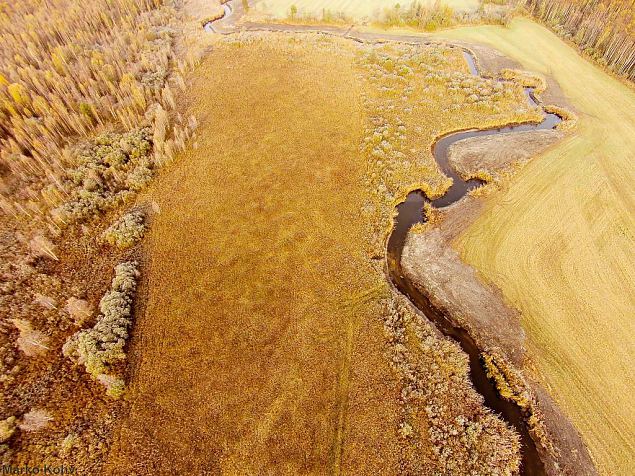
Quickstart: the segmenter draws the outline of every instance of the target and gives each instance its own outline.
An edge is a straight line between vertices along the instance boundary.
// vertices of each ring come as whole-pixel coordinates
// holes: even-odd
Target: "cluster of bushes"
[[[125,249],[132,246],[141,239],[145,231],[145,214],[140,210],[132,210],[122,216],[106,229],[102,235],[102,239],[104,242],[121,249]]]
[[[408,7],[404,7],[397,2],[393,7],[384,9],[377,19],[378,23],[384,26],[408,26],[429,31],[433,31],[439,28],[446,28],[452,26],[455,22],[455,15],[453,9],[437,0],[431,7],[417,0],[411,2]]]
[[[414,312],[408,301],[401,296],[396,296],[386,304],[384,315],[384,329],[389,341],[391,363],[401,379],[402,385],[401,399],[406,420],[400,425],[399,432],[416,446],[416,436],[420,435],[432,445],[433,467],[419,468],[416,461],[407,461],[411,473],[431,472],[441,474],[492,474],[511,475],[517,473],[520,463],[520,444],[518,435],[499,418],[484,406],[480,397],[473,389],[469,380],[469,365],[467,357],[454,342],[439,336],[432,325],[423,317]]]
[[[479,106],[492,105],[506,97],[509,98],[513,97],[517,92],[516,88],[513,84],[506,82],[501,82],[485,78],[478,76],[468,75],[458,72],[451,74],[448,80],[448,91],[451,93],[458,93],[453,102],[465,102]]]
[[[384,9],[376,18],[376,22],[382,26],[406,26],[425,31],[432,31],[442,28],[447,28],[459,24],[476,24],[481,23],[507,25],[519,10],[516,0],[492,0],[482,1],[478,9],[473,11],[468,10],[456,11],[438,0],[431,5],[415,0],[407,6],[397,3],[393,7]]]
[[[514,69],[501,69],[500,74],[502,79],[516,82],[524,87],[533,88],[535,96],[538,96],[544,92],[547,88],[547,83],[545,78],[539,74],[527,71]]]
[[[458,17],[459,23],[482,23],[507,26],[514,16],[521,11],[517,4],[519,0],[486,0],[481,2],[480,6],[476,12],[462,12]]]
[[[149,128],[142,128],[121,134],[112,132],[101,134],[93,140],[78,147],[75,157],[76,167],[67,169],[64,174],[64,188],[70,191],[70,198],[51,212],[58,223],[68,223],[87,218],[123,202],[135,191],[142,189],[150,180],[154,173],[155,164],[151,155],[152,147],[152,136]]]
[[[544,105],[544,111],[548,113],[552,113],[557,115],[563,120],[556,127],[556,129],[564,131],[571,130],[577,126],[578,122],[578,116],[572,111],[556,105]]]
[[[367,84],[363,100],[369,119],[361,149],[367,158],[368,170],[365,183],[373,199],[365,208],[365,212],[371,214],[381,213],[381,217],[374,217],[372,222],[377,224],[369,234],[372,238],[369,254],[376,255],[382,250],[386,231],[383,224],[392,222],[391,216],[395,202],[399,200],[405,188],[422,188],[431,197],[440,196],[451,184],[451,179],[437,173],[435,164],[427,151],[412,148],[412,134],[421,134],[422,126],[409,124],[408,116],[429,103],[433,112],[439,105],[433,100],[446,89],[446,77],[461,59],[457,51],[442,45],[366,44],[357,58],[360,71],[360,79]],[[434,74],[444,78],[437,82],[432,79]]]
[[[543,417],[539,409],[535,399],[531,392],[529,386],[520,372],[507,362],[505,358],[495,352],[484,352],[481,357],[487,371],[487,375],[495,384],[500,395],[507,400],[515,403],[523,412],[526,418],[530,429],[534,437],[538,440],[545,450],[553,454],[555,450],[547,432]]]
[[[139,274],[136,262],[125,262],[115,266],[115,275],[112,281],[110,290],[102,298],[99,305],[100,313],[95,324],[92,328],[79,331],[69,338],[63,347],[63,354],[78,363],[83,365],[88,373],[105,386],[109,395],[117,398],[123,390],[124,384],[122,379],[111,374],[114,365],[126,358],[124,349],[128,336],[128,331],[132,323],[132,311],[133,299]]]

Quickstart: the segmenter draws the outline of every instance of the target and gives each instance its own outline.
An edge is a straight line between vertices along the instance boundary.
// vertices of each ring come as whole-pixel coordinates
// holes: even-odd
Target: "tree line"
[[[635,0],[526,0],[526,6],[532,15],[544,22],[560,35],[574,42],[586,53],[615,73],[622,75],[631,80],[635,80]]]

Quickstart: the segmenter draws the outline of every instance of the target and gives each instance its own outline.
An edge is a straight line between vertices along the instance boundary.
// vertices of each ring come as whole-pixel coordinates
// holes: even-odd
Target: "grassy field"
[[[491,125],[529,117],[520,86],[495,97],[486,80],[449,94],[448,87],[471,77],[460,50],[440,47],[381,46],[367,50],[353,41],[320,36],[248,33],[219,41],[198,70],[189,91],[199,124],[195,148],[185,153],[153,185],[147,200],[156,200],[160,212],[149,225],[148,257],[139,292],[148,299],[139,311],[130,353],[133,369],[127,396],[131,409],[120,424],[106,470],[142,473],[169,466],[174,472],[240,474],[398,474],[405,466],[445,473],[518,465],[518,448],[513,435],[499,419],[484,408],[467,380],[467,362],[457,346],[437,336],[429,324],[400,324],[408,313],[392,302],[383,269],[384,240],[397,197],[419,183],[435,188],[445,184],[429,152],[433,138],[444,131],[481,124],[486,110]],[[463,96],[489,86],[487,102],[467,103]],[[412,355],[396,343],[410,325]],[[467,424],[474,438],[465,442],[456,426]],[[431,433],[452,436],[432,441]],[[449,107],[463,113],[447,115]]]
[[[510,28],[482,27],[458,29],[442,33],[447,37],[491,44],[508,56],[521,62],[526,69],[553,76],[580,115],[579,127],[575,134],[522,170],[509,190],[491,195],[485,212],[457,242],[465,259],[503,289],[505,296],[522,311],[531,346],[531,355],[540,375],[581,431],[602,473],[607,475],[633,474],[635,458],[635,400],[632,393],[635,380],[634,314],[635,278],[635,192],[635,92],[584,60],[572,49],[543,27],[525,19],[517,19]]]
[[[346,341],[354,323],[378,313],[377,303],[356,302],[379,285],[362,256],[363,224],[353,211],[361,208],[363,164],[356,158],[363,131],[363,117],[357,97],[351,61],[339,61],[332,55],[303,55],[298,64],[287,49],[261,45],[253,48],[224,47],[205,63],[192,93],[202,101],[194,107],[203,131],[197,146],[159,186],[160,213],[152,227],[151,246],[152,261],[146,317],[141,323],[143,356],[132,391],[133,408],[112,464],[117,468],[141,470],[146,461],[197,474],[204,469],[235,475],[277,470],[287,474],[313,473],[337,465],[337,443],[344,382],[340,382],[340,372],[346,364]],[[162,422],[150,433],[143,422]],[[151,453],[155,444],[162,448],[163,456]],[[271,74],[262,74],[262,56]]]
[[[342,12],[348,17],[357,20],[365,18],[371,18],[377,13],[386,8],[392,8],[396,2],[389,0],[369,0],[363,1],[339,0],[262,0],[255,4],[255,9],[261,12],[270,14],[277,18],[286,18],[289,14],[291,6],[294,5],[298,8],[298,14],[302,16],[321,16],[323,10],[329,10],[334,13]],[[447,5],[458,11],[472,11],[477,9],[479,5],[478,0],[443,0],[442,3]],[[424,0],[420,3],[432,6],[435,2],[432,0]],[[409,6],[410,2],[407,1],[400,4],[404,7]]]

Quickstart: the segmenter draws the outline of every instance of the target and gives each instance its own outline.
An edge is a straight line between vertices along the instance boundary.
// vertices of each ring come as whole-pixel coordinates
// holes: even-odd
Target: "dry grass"
[[[149,235],[152,263],[147,309],[140,323],[141,338],[137,348],[142,358],[130,391],[134,406],[129,420],[121,427],[121,442],[112,457],[112,468],[140,471],[150,462],[168,462],[175,470],[196,473],[212,464],[221,472],[244,474],[266,471],[293,474],[322,471],[338,462],[337,425],[346,378],[340,383],[339,373],[344,364],[346,335],[356,322],[371,320],[379,309],[363,296],[383,283],[363,256],[365,229],[357,211],[362,207],[364,163],[357,157],[364,123],[350,54],[317,54],[317,50],[284,36],[278,41],[219,45],[202,66],[192,90],[201,130],[196,149],[178,159],[176,169],[157,184],[156,199],[162,211],[156,218]],[[161,421],[160,431],[146,432],[148,421]],[[168,450],[161,456],[148,452],[155,445]],[[174,372],[179,374],[179,385],[174,385]]]
[[[506,296],[523,312],[525,328],[530,338],[531,353],[541,377],[581,431],[602,474],[632,474],[635,455],[635,419],[632,383],[635,379],[635,352],[632,340],[635,330],[633,323],[635,268],[634,246],[635,220],[635,197],[633,193],[635,148],[635,92],[584,60],[548,30],[521,18],[508,29],[489,27],[459,29],[447,34],[452,37],[490,43],[509,56],[522,62],[524,68],[553,76],[579,113],[577,133],[522,170],[508,191],[494,194],[488,199],[487,212],[457,241],[464,257],[501,288]]]
[[[120,428],[108,470],[144,472],[148,465],[170,464],[174,470],[195,473],[204,468],[233,473],[274,472],[284,474],[346,472],[361,474],[396,473],[405,458],[412,467],[427,462],[439,470],[470,464],[468,447],[509,468],[518,462],[514,438],[489,438],[504,433],[500,421],[483,411],[461,372],[451,362],[444,370],[456,380],[450,387],[422,380],[428,396],[412,398],[408,422],[403,419],[404,404],[400,397],[411,382],[390,369],[382,320],[391,318],[382,304],[389,295],[383,271],[383,245],[395,204],[411,187],[424,186],[432,190],[447,187],[429,152],[434,137],[450,130],[483,125],[486,110],[489,125],[533,117],[520,88],[487,104],[462,103],[463,92],[446,93],[453,79],[469,75],[460,50],[443,47],[359,46],[354,42],[315,35],[249,34],[222,40],[202,65],[192,86],[192,108],[201,125],[194,149],[178,158],[173,168],[150,191],[161,213],[155,217],[148,238],[152,263],[146,283],[148,299],[133,340],[134,377],[130,385],[131,412]],[[441,366],[449,354],[463,366],[462,355],[430,329],[425,329],[425,359]],[[462,444],[456,437],[456,453],[434,453],[455,429],[457,414],[465,417],[459,421],[487,439]],[[470,407],[444,411],[448,401],[459,401],[470,394]],[[419,353],[416,336],[412,336],[412,350]],[[451,106],[458,114],[446,114]]]

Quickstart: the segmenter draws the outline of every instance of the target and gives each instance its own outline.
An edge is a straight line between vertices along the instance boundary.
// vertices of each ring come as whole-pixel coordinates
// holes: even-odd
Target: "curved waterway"
[[[528,476],[545,475],[544,466],[534,442],[530,436],[525,418],[521,410],[517,405],[501,398],[493,382],[488,378],[480,357],[481,352],[473,339],[465,329],[455,326],[447,316],[433,305],[430,301],[403,273],[401,262],[402,253],[408,231],[414,224],[425,222],[426,218],[423,212],[424,203],[429,203],[436,208],[446,207],[463,198],[470,190],[483,184],[479,179],[463,180],[449,163],[448,150],[450,146],[458,141],[472,137],[498,135],[513,132],[552,129],[562,120],[556,114],[545,113],[543,121],[537,124],[521,124],[486,130],[472,130],[453,133],[442,137],[435,142],[432,151],[434,157],[444,174],[453,179],[453,184],[443,196],[433,200],[428,199],[421,190],[412,191],[398,207],[394,227],[387,244],[387,262],[390,279],[395,288],[409,299],[411,303],[425,315],[443,334],[459,343],[462,349],[469,357],[470,375],[474,388],[482,395],[487,406],[515,428],[521,437],[522,453],[521,474]],[[479,75],[473,55],[465,50],[464,55],[473,75]],[[534,106],[538,105],[532,90],[526,87],[525,91],[530,105]]]
[[[207,22],[203,26],[204,30],[210,32],[215,32],[214,23],[220,20],[224,20],[230,17],[233,13],[232,0],[230,0],[222,4],[222,7],[224,11],[222,16],[212,21]]]

